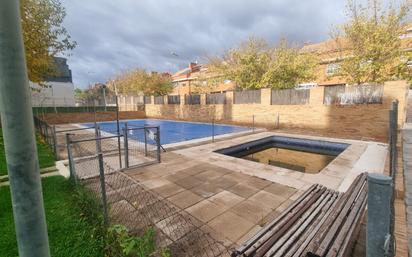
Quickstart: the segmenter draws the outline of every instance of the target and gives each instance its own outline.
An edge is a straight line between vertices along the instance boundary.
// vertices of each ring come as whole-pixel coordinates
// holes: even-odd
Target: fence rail
[[[307,104],[309,103],[310,95],[310,90],[308,89],[303,89],[299,90],[293,89],[273,90],[272,88],[271,93],[271,105],[302,105]]]

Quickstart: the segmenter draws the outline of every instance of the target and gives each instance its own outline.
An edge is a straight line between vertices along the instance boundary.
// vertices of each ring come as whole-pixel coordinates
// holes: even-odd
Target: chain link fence
[[[125,125],[122,135],[108,136],[102,136],[98,126],[94,137],[86,138],[75,133],[67,135],[67,145],[69,160],[70,173],[77,183],[86,187],[100,204],[101,210],[104,214],[106,225],[120,224],[126,226],[133,235],[142,236],[148,230],[153,228],[156,232],[156,245],[158,249],[168,249],[173,256],[229,256],[227,248],[220,242],[211,237],[204,229],[205,225],[155,192],[148,189],[143,185],[122,172],[125,168],[150,164],[160,161],[160,134],[159,127],[136,127]],[[120,148],[118,143],[120,138]]]

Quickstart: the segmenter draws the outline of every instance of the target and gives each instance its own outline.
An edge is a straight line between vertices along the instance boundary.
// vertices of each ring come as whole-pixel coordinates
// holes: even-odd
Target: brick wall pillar
[[[206,94],[200,94],[200,105],[206,105]]]
[[[323,105],[324,92],[324,88],[323,86],[319,86],[310,89],[310,95],[309,104],[312,105]]]
[[[261,90],[261,105],[266,105],[264,106],[271,105],[271,89],[269,88],[264,88],[262,89]]]
[[[226,104],[234,104],[234,92],[232,91],[227,91],[226,94]]]
[[[178,96],[180,97],[180,104],[181,106],[185,105],[185,95],[183,94]]]

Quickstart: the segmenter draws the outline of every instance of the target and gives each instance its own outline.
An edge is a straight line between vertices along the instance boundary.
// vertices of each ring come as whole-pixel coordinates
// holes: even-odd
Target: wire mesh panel
[[[147,104],[151,104],[152,100],[151,102],[151,96],[144,96],[144,103]]]
[[[54,152],[56,152],[56,148],[55,127],[53,126],[51,126],[44,121],[34,116],[34,124],[36,129],[42,138],[49,146]]]
[[[167,96],[168,100],[168,104],[180,104],[180,95],[169,95]]]
[[[308,89],[303,89],[299,90],[295,89],[284,89],[282,90],[271,90],[271,104],[274,105],[302,105],[307,104],[309,103],[310,95],[310,90]]]
[[[164,96],[154,96],[154,104],[164,104]]]
[[[131,127],[126,124],[123,134],[125,135],[125,143],[124,147],[125,151],[125,167],[141,166],[157,162],[160,162],[160,134],[159,127],[154,126],[152,127],[148,126],[142,127]]]
[[[209,93],[211,94],[206,94],[206,104],[226,104],[226,93]]]
[[[79,128],[63,129],[61,130],[55,129],[55,151],[56,159],[59,160],[64,160],[68,158],[67,153],[67,134],[75,134],[76,138],[79,139],[88,139],[95,138],[96,133],[95,131],[95,127],[93,126],[91,127],[83,128]]]
[[[234,104],[257,104],[261,103],[261,90],[245,90],[243,91],[235,91],[234,94]]]
[[[185,104],[188,105],[199,105],[201,101],[201,96],[197,94],[195,95],[185,95]]]

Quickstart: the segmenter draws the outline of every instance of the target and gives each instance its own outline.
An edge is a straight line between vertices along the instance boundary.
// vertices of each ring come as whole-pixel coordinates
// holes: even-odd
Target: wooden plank
[[[327,190],[309,210],[305,212],[299,220],[299,221],[295,223],[293,227],[282,237],[288,240],[281,241],[283,240],[278,240],[272,247],[265,255],[267,257],[271,256],[276,257],[280,257],[285,256],[291,246],[296,243],[296,242],[304,232],[307,229],[311,226],[321,212],[324,207],[328,205],[331,200],[333,196],[333,192]]]
[[[332,224],[332,225],[328,231],[324,239],[318,248],[314,253],[319,256],[324,256],[328,250],[328,249],[330,245],[333,241],[338,231],[341,229],[343,222],[347,215],[355,200],[358,196],[359,191],[363,187],[366,180],[366,173],[357,184],[352,192],[347,192],[350,193],[348,200],[341,211]]]
[[[267,237],[265,234],[265,241],[263,245],[259,248],[256,251],[255,257],[262,257],[279,238],[283,233],[285,233],[290,226],[295,223],[296,220],[308,209],[309,209],[312,204],[326,191],[326,187],[324,187],[314,194],[314,197],[312,197],[293,215],[291,215],[290,219],[286,219],[280,224],[281,226],[275,228],[272,230],[276,230],[272,233],[267,233]]]
[[[323,240],[327,233],[331,225],[339,214],[342,209],[342,208],[348,199],[348,194],[346,193],[351,191],[352,191],[355,186],[360,179],[359,175],[351,185],[347,192],[340,197],[333,212],[329,215],[327,219],[318,230],[314,238],[308,245],[305,250],[307,252],[315,252],[315,251]]]
[[[356,239],[356,235],[358,235],[361,225],[361,220],[362,220],[364,216],[366,211],[367,197],[365,197],[357,217],[355,219],[356,222],[352,224],[349,233],[351,236],[346,237],[344,242],[343,242],[340,250],[337,256],[340,257],[347,257],[349,254]]]
[[[339,200],[342,196],[343,195],[336,192],[335,192],[333,201],[330,201],[330,205],[322,210],[322,214],[320,215],[321,219],[317,219],[315,223],[310,230],[307,231],[307,236],[302,236],[301,238],[287,254],[285,254],[285,257],[297,257],[301,256],[304,251],[304,250],[309,243],[314,237],[317,232],[328,217],[331,214]]]
[[[314,184],[300,196],[284,211],[275,219],[263,228],[256,234],[251,238],[248,240],[240,247],[232,253],[232,257],[238,256],[242,254],[254,244],[266,233],[271,229],[278,223],[288,214],[295,208],[312,192],[318,188],[320,188],[320,184]]]

